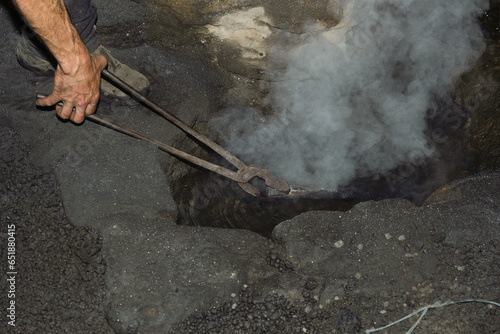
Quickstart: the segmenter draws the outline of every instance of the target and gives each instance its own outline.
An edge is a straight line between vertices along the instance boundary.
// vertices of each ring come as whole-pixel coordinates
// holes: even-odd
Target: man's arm
[[[51,106],[60,101],[64,102],[64,107],[56,106],[56,112],[62,119],[70,119],[78,124],[83,121],[86,114],[91,114],[95,111],[99,98],[100,76],[102,69],[106,67],[107,62],[104,56],[90,54],[72,24],[62,0],[14,0],[17,6],[27,22],[47,46],[58,62],[54,78],[54,91],[46,98],[37,100],[37,104],[41,106]]]

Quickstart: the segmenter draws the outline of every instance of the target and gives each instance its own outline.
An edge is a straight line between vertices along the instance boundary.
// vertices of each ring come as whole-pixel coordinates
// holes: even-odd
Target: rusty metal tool
[[[105,126],[138,139],[144,140],[154,144],[160,149],[172,155],[237,182],[244,191],[253,196],[260,197],[267,197],[268,191],[262,192],[248,182],[257,177],[264,180],[266,186],[286,195],[290,193],[290,187],[285,181],[278,178],[273,175],[265,168],[261,166],[247,165],[235,156],[207,137],[197,132],[183,121],[144,96],[139,92],[119,78],[112,74],[108,70],[104,69],[102,73],[104,77],[122,89],[188,134],[207,146],[234,166],[238,171],[234,171],[229,169],[204,160],[170,146],[100,116],[94,114],[90,115],[86,115],[86,119]],[[48,95],[42,94],[37,94],[37,99],[46,97]],[[62,105],[62,101],[57,104]]]

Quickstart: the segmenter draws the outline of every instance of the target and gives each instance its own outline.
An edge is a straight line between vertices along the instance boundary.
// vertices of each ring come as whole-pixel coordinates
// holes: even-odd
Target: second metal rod
[[[192,128],[176,116],[166,111],[160,106],[154,102],[148,99],[134,88],[110,72],[106,68],[101,72],[105,77],[129,93],[134,97],[146,105],[181,129],[209,147],[237,168],[242,169],[246,167],[246,164],[216,143],[207,137],[199,133]]]

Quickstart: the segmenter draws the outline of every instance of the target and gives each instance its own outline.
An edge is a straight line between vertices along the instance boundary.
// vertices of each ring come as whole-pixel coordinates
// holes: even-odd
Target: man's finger
[[[91,103],[90,103],[86,106],[85,113],[87,115],[89,115],[94,113],[97,107],[97,104]]]
[[[66,103],[59,109],[59,111],[58,112],[56,107],[56,113],[63,119],[69,119],[73,111],[73,106],[70,105],[72,104]]]
[[[108,62],[106,57],[102,55],[91,54],[96,65],[99,70],[99,72],[103,72],[101,71],[107,66]]]
[[[83,122],[85,118],[85,116],[84,109],[81,107],[77,107],[72,113],[70,119],[73,122],[78,124]]]
[[[56,104],[55,109],[56,115],[58,115],[59,116],[61,112],[63,104],[62,105],[62,101],[61,104]]]
[[[39,106],[53,106],[60,102],[60,98],[53,94],[50,94],[50,95],[44,98],[40,98],[36,100],[36,104]]]

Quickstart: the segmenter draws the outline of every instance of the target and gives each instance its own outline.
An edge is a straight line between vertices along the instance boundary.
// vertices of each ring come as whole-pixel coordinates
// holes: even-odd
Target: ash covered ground
[[[367,329],[386,325],[424,306],[440,302],[476,299],[500,302],[500,173],[496,170],[485,171],[450,183],[436,192],[420,207],[401,199],[364,202],[345,212],[316,211],[303,214],[280,224],[269,239],[248,231],[176,225],[176,211],[165,175],[166,165],[171,162],[155,149],[88,123],[78,127],[58,120],[52,113],[39,111],[34,106],[34,93],[50,90],[51,80],[28,73],[15,63],[15,52],[18,33],[10,8],[1,6],[0,69],[6,79],[0,83],[0,157],[2,244],[7,246],[7,225],[16,225],[16,327],[9,326],[4,316],[1,331],[24,333],[326,333],[361,333]],[[127,34],[127,26],[140,28],[154,13],[135,2],[116,2],[116,7],[99,2],[103,39],[116,55],[144,71],[152,80],[152,99],[169,106],[192,123],[203,122],[218,104],[218,77],[211,68],[184,54],[155,48],[146,33]],[[500,309],[487,303],[471,302],[429,310],[415,331],[421,333],[496,333],[500,331]],[[173,130],[168,130],[143,108],[119,101],[102,100],[99,112],[133,124],[167,142],[178,140]],[[407,331],[417,318],[413,318],[381,332],[398,333]],[[9,302],[7,280],[2,280],[1,309],[6,309]],[[4,275],[8,248],[2,245],[1,252]]]

